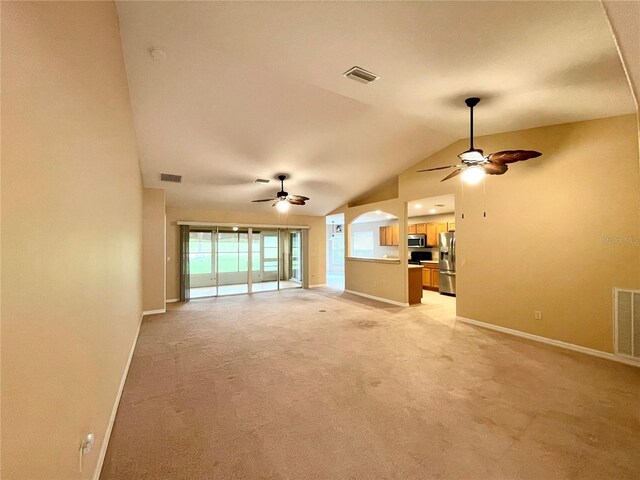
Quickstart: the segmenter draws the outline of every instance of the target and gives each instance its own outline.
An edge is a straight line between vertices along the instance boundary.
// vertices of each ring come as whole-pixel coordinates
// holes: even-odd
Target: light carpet
[[[454,303],[434,296],[428,305],[405,308],[394,307],[325,289],[283,291],[245,296],[197,300],[170,308],[169,313],[147,317],[143,323],[100,478],[104,479],[640,479],[640,369],[551,347],[454,321]]]

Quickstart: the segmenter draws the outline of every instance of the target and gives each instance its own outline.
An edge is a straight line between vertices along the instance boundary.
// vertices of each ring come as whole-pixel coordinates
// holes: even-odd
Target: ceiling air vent
[[[343,74],[346,77],[359,82],[362,83],[368,84],[380,78],[380,77],[358,66],[354,66]]]
[[[255,179],[253,183],[256,183],[267,184],[271,181],[267,179],[258,178],[256,179]]]
[[[166,182],[168,182],[181,183],[182,179],[181,175],[170,174],[162,173],[160,175],[160,180]]]

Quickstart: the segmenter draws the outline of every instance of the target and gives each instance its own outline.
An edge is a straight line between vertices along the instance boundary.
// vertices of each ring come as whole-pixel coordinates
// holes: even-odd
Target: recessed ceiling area
[[[256,178],[271,179],[281,171],[289,174],[286,191],[311,197],[306,206],[292,206],[290,214],[324,215],[468,133],[468,113],[462,99],[475,94],[484,100],[476,115],[477,135],[632,113],[636,110],[603,9],[598,2],[116,2],[144,184],[148,188],[165,188],[167,207],[210,208],[267,212],[271,205],[250,203],[254,199],[276,194],[275,182],[265,185],[253,183]],[[381,77],[368,85],[353,81],[342,75],[355,64]],[[168,184],[158,181],[161,171],[182,175],[182,184]]]
[[[417,200],[408,202],[408,217],[412,217],[430,215],[434,215],[446,213],[450,213],[455,211],[455,199],[454,194],[446,194]]]
[[[396,216],[386,212],[379,210],[375,210],[377,211],[368,212],[356,218],[352,223],[354,224],[358,224],[374,222],[378,222],[390,220],[399,220]]]

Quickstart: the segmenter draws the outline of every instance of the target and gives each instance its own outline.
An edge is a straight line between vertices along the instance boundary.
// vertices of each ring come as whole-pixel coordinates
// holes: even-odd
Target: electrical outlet
[[[534,311],[534,316],[535,320],[541,320],[542,318],[542,311]]]

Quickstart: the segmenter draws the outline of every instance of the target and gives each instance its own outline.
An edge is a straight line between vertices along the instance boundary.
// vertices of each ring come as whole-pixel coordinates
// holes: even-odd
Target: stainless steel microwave
[[[426,235],[424,234],[410,234],[412,235],[408,235],[408,247],[411,248],[419,248],[426,247]]]

